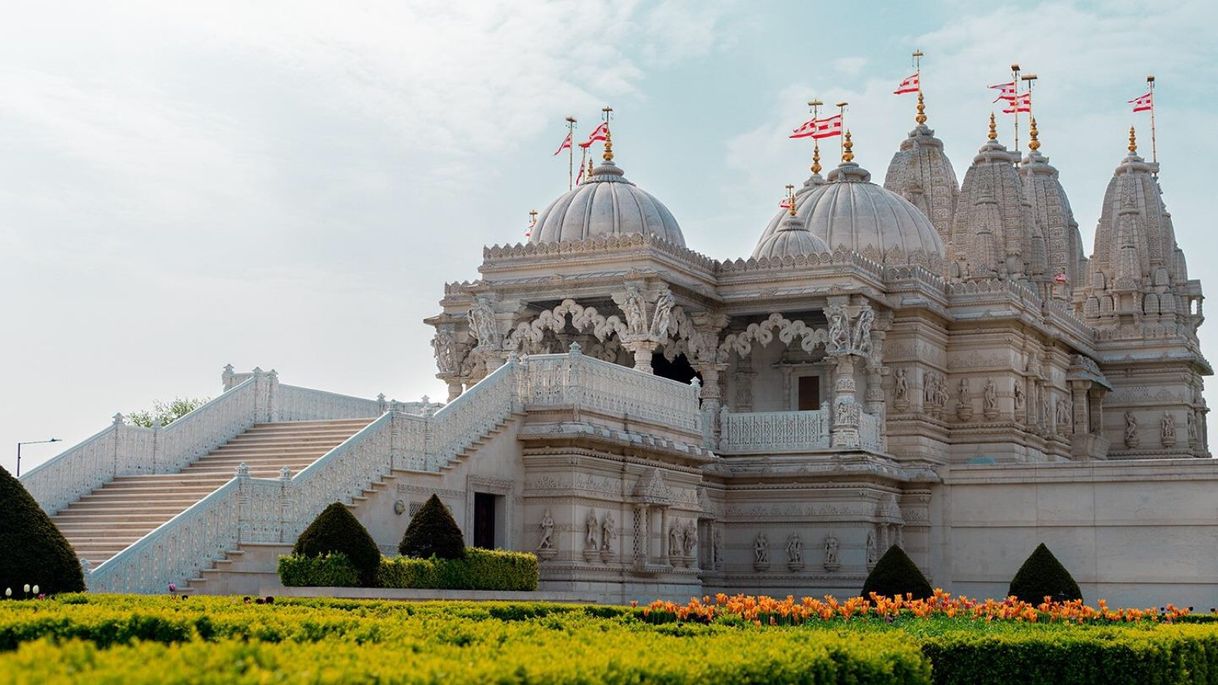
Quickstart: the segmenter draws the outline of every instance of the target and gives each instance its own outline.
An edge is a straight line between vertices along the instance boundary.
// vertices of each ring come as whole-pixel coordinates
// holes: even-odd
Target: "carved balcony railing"
[[[813,411],[799,411],[736,413],[723,411],[720,417],[720,430],[719,453],[724,454],[792,453],[830,449],[830,417],[827,409]]]
[[[860,447],[865,450],[873,452],[882,453],[886,451],[886,440],[884,435],[881,417],[866,413],[861,413],[859,427]]]

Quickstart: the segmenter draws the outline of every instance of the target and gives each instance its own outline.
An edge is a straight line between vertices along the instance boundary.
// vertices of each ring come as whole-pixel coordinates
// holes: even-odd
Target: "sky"
[[[1135,124],[1148,157],[1149,121],[1126,105],[1155,73],[1161,181],[1192,276],[1218,288],[1218,242],[1212,239],[1213,112],[1218,106],[1218,8],[1206,2],[1035,3],[734,1],[500,2],[15,2],[0,0],[0,357],[6,366],[0,402],[0,466],[12,469],[16,442],[58,437],[70,446],[107,426],[113,414],[147,408],[156,400],[218,395],[222,367],[277,369],[283,382],[368,397],[443,398],[422,318],[438,312],[444,282],[476,279],[483,245],[521,242],[529,214],[567,189],[566,159],[552,156],[570,113],[586,135],[605,104],[613,105],[615,158],[629,178],[662,200],[676,216],[690,247],[718,260],[748,256],[788,185],[806,179],[810,148],[786,134],[806,117],[808,99],[846,100],[856,159],[879,180],[913,121],[914,97],[891,95],[920,48],[927,114],[961,178],[984,137],[993,94],[985,86],[1007,79],[1012,61],[1039,75],[1034,98],[1043,152],[1059,170],[1090,253],[1104,188],[1125,152],[1127,128]],[[23,451],[23,470],[56,454],[60,445],[34,445]],[[1207,357],[1218,360],[1218,332],[1208,323],[1200,332]],[[1012,144],[1008,119],[1001,141]]]

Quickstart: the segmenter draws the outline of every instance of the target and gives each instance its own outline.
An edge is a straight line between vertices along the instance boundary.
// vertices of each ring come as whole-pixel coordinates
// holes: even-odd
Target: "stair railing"
[[[239,467],[234,479],[87,574],[90,590],[146,593],[163,591],[169,584],[185,582],[241,542],[291,543],[319,512],[334,501],[346,502],[396,469],[439,470],[513,414],[531,407],[567,406],[620,414],[701,435],[698,388],[583,356],[575,344],[570,354],[542,355],[509,360],[461,396],[432,415],[405,414],[400,404],[392,403],[388,411],[294,476],[285,472],[280,479],[250,478],[248,468]]]

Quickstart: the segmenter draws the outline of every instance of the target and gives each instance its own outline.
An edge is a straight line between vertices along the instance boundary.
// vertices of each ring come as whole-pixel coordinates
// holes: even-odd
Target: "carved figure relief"
[[[855,326],[853,341],[853,351],[860,356],[869,357],[872,351],[872,337],[871,332],[875,319],[875,312],[868,306],[864,306],[861,310]]]
[[[829,327],[827,351],[830,354],[839,354],[849,352],[851,340],[848,318],[844,309],[839,304],[828,308],[828,319]]]
[[[1025,406],[1025,399],[1022,379],[1016,378],[1013,388],[1013,400],[1015,412],[1018,418],[1023,411]]]
[[[997,394],[996,385],[991,377],[986,382],[983,392],[983,412],[987,418],[992,418],[996,416],[998,412],[997,405]]]
[[[909,407],[908,396],[908,382],[905,368],[898,368],[894,373],[894,407],[900,411],[903,411]]]
[[[1195,416],[1191,409],[1185,413],[1186,421],[1186,433],[1188,441],[1188,446],[1192,447],[1196,445],[1198,438]]]
[[[840,569],[840,563],[838,558],[839,550],[839,542],[837,538],[830,534],[825,537],[824,544],[824,568],[831,572]]]
[[[611,544],[616,535],[616,527],[615,520],[611,512],[606,514],[601,523],[601,550],[607,552],[611,550]]]
[[[545,509],[539,525],[541,529],[541,538],[538,547],[539,551],[554,551],[556,548],[554,540],[554,536],[555,522],[549,509]]]
[[[693,521],[689,521],[685,527],[683,532],[682,547],[683,556],[687,559],[692,559],[697,542],[697,530],[696,525]]]
[[[788,567],[792,570],[798,570],[803,568],[804,564],[802,557],[802,542],[797,532],[792,534],[787,537],[786,546],[786,551],[788,559]]]
[[[1056,422],[1059,432],[1066,436],[1072,434],[1071,407],[1071,401],[1063,399],[1058,401],[1056,407]]]
[[[480,347],[498,348],[500,340],[493,307],[489,300],[482,297],[478,297],[468,312],[471,331],[478,340]]]
[[[1127,448],[1136,448],[1139,444],[1138,427],[1137,420],[1132,412],[1126,411],[1124,415],[1125,428],[1124,431],[1124,442]]]
[[[960,381],[958,390],[957,417],[963,421],[967,421],[971,419],[973,415],[973,407],[971,403],[971,390],[967,379],[963,377]]]
[[[586,530],[585,539],[585,545],[588,550],[596,550],[598,546],[597,534],[599,529],[599,524],[595,510],[589,509],[585,523]]]
[[[757,570],[766,570],[769,566],[769,544],[766,534],[763,532],[757,535],[754,541],[754,568]]]
[[[1161,420],[1161,443],[1163,447],[1168,448],[1173,447],[1176,442],[1176,432],[1174,416],[1170,413],[1165,412]]]
[[[627,332],[632,335],[644,335],[647,331],[647,324],[645,314],[645,301],[638,288],[632,285],[627,285],[625,293],[620,304],[626,319]]]
[[[715,528],[712,537],[712,560],[713,568],[717,570],[722,568],[722,533],[719,528]]]
[[[869,570],[873,568],[877,561],[877,550],[875,536],[873,531],[868,531],[867,533],[865,545],[866,555],[866,565]]]
[[[679,557],[681,554],[681,540],[682,532],[679,524],[675,523],[669,526],[668,536],[669,540],[668,545],[668,553],[670,557]]]
[[[672,295],[668,290],[661,292],[656,301],[651,324],[651,335],[655,338],[660,339],[666,336],[670,326],[673,306],[676,304]]]
[[[461,356],[455,333],[450,330],[440,328],[431,342],[439,373],[446,375],[455,375],[460,374]]]

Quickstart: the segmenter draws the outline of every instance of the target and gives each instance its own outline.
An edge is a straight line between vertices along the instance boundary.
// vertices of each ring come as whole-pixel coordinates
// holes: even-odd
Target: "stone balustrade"
[[[736,413],[725,411],[721,412],[719,450],[720,454],[748,454],[816,451],[830,449],[830,417],[827,409],[812,411],[795,411]]]

